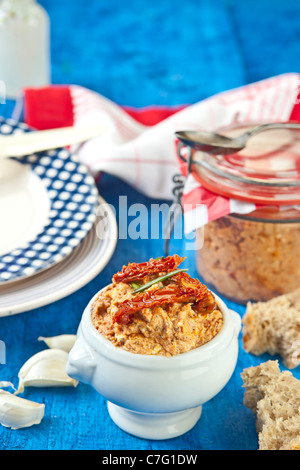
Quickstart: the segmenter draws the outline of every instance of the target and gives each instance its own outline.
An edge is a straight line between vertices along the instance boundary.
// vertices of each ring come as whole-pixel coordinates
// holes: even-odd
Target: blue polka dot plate
[[[60,148],[18,158],[2,158],[0,162],[0,284],[6,283],[33,275],[60,262],[71,253],[83,240],[93,227],[96,217],[96,209],[98,202],[98,191],[93,178],[77,156],[64,148]],[[24,124],[0,117],[0,134],[10,134],[18,132],[30,132],[29,128]]]
[[[80,243],[64,261],[44,270],[36,275],[23,278],[18,281],[8,283],[0,285],[0,318],[11,315],[25,312],[50,304],[63,298],[83,287],[96,277],[103,270],[110,260],[115,250],[118,237],[118,230],[117,223],[114,212],[109,204],[99,196],[97,211],[97,218],[92,228],[84,240]]]

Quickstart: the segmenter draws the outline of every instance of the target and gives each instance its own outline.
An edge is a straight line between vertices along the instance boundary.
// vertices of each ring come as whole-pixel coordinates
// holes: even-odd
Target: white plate
[[[28,155],[17,159],[5,158],[0,160],[0,284],[18,280],[37,273],[63,260],[81,242],[91,229],[95,221],[95,209],[98,197],[98,192],[93,178],[88,172],[85,166],[81,164],[77,156],[65,149],[56,149],[49,151],[41,152],[36,155]],[[10,134],[18,132],[30,132],[29,128],[24,124],[0,117],[0,134]]]
[[[62,262],[26,279],[0,286],[0,317],[6,316],[28,311],[51,303],[67,296],[85,285],[100,273],[109,261],[115,249],[117,238],[117,224],[113,212],[107,203],[100,197],[102,213],[106,216],[100,222],[96,222],[87,236],[75,250],[65,259]]]

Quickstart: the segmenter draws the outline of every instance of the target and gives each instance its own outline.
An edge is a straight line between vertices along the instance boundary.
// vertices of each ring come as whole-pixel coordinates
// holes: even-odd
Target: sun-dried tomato
[[[216,307],[216,301],[214,295],[210,292],[206,286],[201,283],[198,279],[192,278],[188,273],[182,272],[173,276],[173,280],[180,283],[187,288],[195,289],[195,295],[196,293],[195,299],[193,303],[193,308],[199,313],[209,313],[213,311]],[[199,293],[201,294],[199,298]]]
[[[151,259],[147,262],[139,263],[129,263],[128,266],[123,266],[122,271],[116,273],[113,277],[113,282],[122,282],[127,283],[143,279],[144,277],[148,277],[154,274],[161,273],[167,273],[172,271],[178,267],[185,259],[175,254],[176,255],[165,257],[166,258]]]
[[[199,313],[207,313],[213,311],[215,304],[214,296],[208,290],[206,286],[196,279],[191,278],[187,273],[181,273],[174,276],[177,282],[173,282],[163,287],[150,290],[134,295],[129,299],[125,300],[121,305],[114,317],[114,322],[122,324],[126,324],[130,322],[134,314],[138,311],[145,308],[151,308],[166,304],[172,304],[176,302],[193,303],[195,306],[195,310]]]

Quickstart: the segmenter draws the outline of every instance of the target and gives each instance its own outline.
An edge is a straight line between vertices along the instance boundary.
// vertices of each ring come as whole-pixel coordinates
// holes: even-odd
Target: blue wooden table
[[[94,90],[122,105],[141,107],[151,105],[176,105],[196,102],[218,92],[285,72],[300,72],[300,26],[300,5],[298,0],[283,2],[279,0],[190,0],[186,3],[179,0],[132,0],[125,6],[123,0],[89,0],[42,0],[50,16],[52,25],[51,51],[52,55],[52,83],[79,84]],[[191,431],[180,437],[164,441],[151,441],[135,438],[120,430],[110,419],[104,398],[87,385],[81,384],[75,389],[27,389],[25,398],[46,403],[45,417],[40,425],[15,431],[0,427],[0,449],[47,449],[54,450],[85,449],[166,451],[179,450],[255,450],[258,446],[254,414],[243,406],[242,369],[269,359],[268,355],[257,358],[246,353],[240,341],[240,350],[236,370],[230,381],[218,395],[204,406],[201,419]],[[132,260],[141,261],[164,254],[162,234],[159,239],[136,240],[126,239],[119,240],[111,261],[95,279],[75,293],[52,304],[24,313],[0,319],[0,338],[6,344],[6,364],[0,365],[0,380],[9,380],[16,384],[18,370],[28,357],[44,348],[37,340],[38,336],[52,336],[64,333],[75,333],[85,306],[93,294],[110,282],[113,273]],[[151,204],[163,202],[150,200],[123,182],[105,174],[98,185],[101,195],[118,210],[119,195],[127,195],[129,205],[139,201],[149,208]],[[170,252],[188,256],[187,264],[192,276],[197,275],[193,250],[185,252],[185,240],[171,240]],[[2,115],[10,116],[13,104],[2,105]],[[242,315],[245,307],[225,301]],[[297,369],[294,373],[300,379],[300,373]]]

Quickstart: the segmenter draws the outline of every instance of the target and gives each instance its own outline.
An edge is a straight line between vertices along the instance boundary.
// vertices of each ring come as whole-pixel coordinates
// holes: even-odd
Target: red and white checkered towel
[[[192,105],[169,108],[155,106],[141,109],[124,108],[96,93],[77,85],[63,86],[55,86],[39,89],[24,89],[24,120],[31,126],[38,129],[52,128],[72,125],[79,126],[98,122],[107,126],[107,133],[91,140],[82,145],[79,151],[81,159],[95,176],[101,172],[106,172],[124,180],[149,197],[172,200],[173,178],[180,171],[176,151],[174,131],[186,129],[195,130],[199,129],[214,130],[234,124],[283,121],[300,121],[300,73],[285,74],[222,93]],[[255,209],[255,205],[223,197],[206,190],[190,174],[186,179],[182,198],[183,206],[188,208],[185,212],[185,231],[189,232],[213,220],[231,213],[249,213]]]

